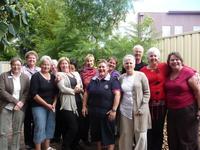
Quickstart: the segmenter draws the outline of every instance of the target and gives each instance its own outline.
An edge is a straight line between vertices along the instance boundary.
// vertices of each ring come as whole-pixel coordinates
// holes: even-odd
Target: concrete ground
[[[162,150],[169,150],[167,143],[167,133],[166,128],[166,124],[165,122],[164,135],[164,141]],[[81,149],[79,150],[95,150],[95,144],[91,144],[91,146],[87,146],[82,143],[80,143],[81,147]],[[23,133],[22,132],[21,141],[21,149],[19,150],[26,150],[24,143]],[[56,148],[56,150],[60,150],[60,148],[61,144],[53,143],[50,145],[54,148]],[[116,145],[116,150],[117,150],[117,143]],[[11,136],[10,137],[11,139]]]

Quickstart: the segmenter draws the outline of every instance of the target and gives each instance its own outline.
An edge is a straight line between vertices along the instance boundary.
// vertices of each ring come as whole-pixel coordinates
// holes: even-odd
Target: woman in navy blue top
[[[120,98],[120,84],[117,78],[112,78],[108,72],[109,66],[108,68],[108,64],[106,60],[101,60],[98,65],[98,75],[92,78],[84,94],[83,102],[83,106],[82,111],[84,117],[88,113],[91,120],[91,139],[93,142],[97,142],[97,149],[100,150],[102,145],[108,147],[108,150],[114,150],[115,136],[115,130],[114,132],[115,127],[116,111],[119,104]]]

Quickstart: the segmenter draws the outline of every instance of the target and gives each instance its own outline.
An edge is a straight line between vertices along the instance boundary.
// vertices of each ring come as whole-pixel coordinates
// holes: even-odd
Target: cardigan
[[[63,72],[58,72],[57,75],[61,77],[61,79],[57,84],[58,87],[60,92],[60,97],[61,105],[60,110],[64,109],[65,110],[74,111],[72,112],[77,113],[77,107],[75,98],[75,94],[74,89],[71,88],[71,84],[69,79],[67,75]],[[73,74],[77,81],[77,83],[81,88],[82,86],[82,82],[80,76],[78,72],[71,72],[72,76]]]
[[[144,73],[138,71],[134,71],[134,85],[132,91],[133,89],[133,114],[134,126],[134,130],[140,132],[146,132],[148,128],[149,130],[151,127],[151,117],[150,115],[149,106],[150,92],[148,80]],[[125,74],[122,74],[119,79],[122,85],[123,79],[127,77],[127,76],[126,72]],[[136,114],[139,111],[143,114],[139,116],[135,116],[135,112]]]

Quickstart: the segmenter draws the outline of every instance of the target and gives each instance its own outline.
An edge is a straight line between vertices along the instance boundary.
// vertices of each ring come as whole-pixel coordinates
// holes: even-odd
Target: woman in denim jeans
[[[41,71],[34,74],[31,79],[30,92],[33,100],[32,104],[32,108],[33,118],[35,126],[34,131],[34,136],[33,140],[35,144],[35,150],[41,150],[41,144],[44,143],[44,146],[45,150],[55,150],[49,146],[50,140],[52,138],[53,138],[55,127],[55,109],[57,94],[57,88],[55,82],[55,76],[52,74],[50,74],[51,60],[52,59],[48,56],[44,56],[39,60],[41,61],[40,68],[41,66]]]

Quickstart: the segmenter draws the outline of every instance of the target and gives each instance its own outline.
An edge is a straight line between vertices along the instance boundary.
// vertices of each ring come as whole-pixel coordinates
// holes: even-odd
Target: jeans
[[[52,139],[54,135],[55,127],[55,113],[51,111],[44,107],[33,107],[32,109],[34,125],[35,125],[34,130],[34,136],[33,140],[35,144],[40,144],[46,139]]]

